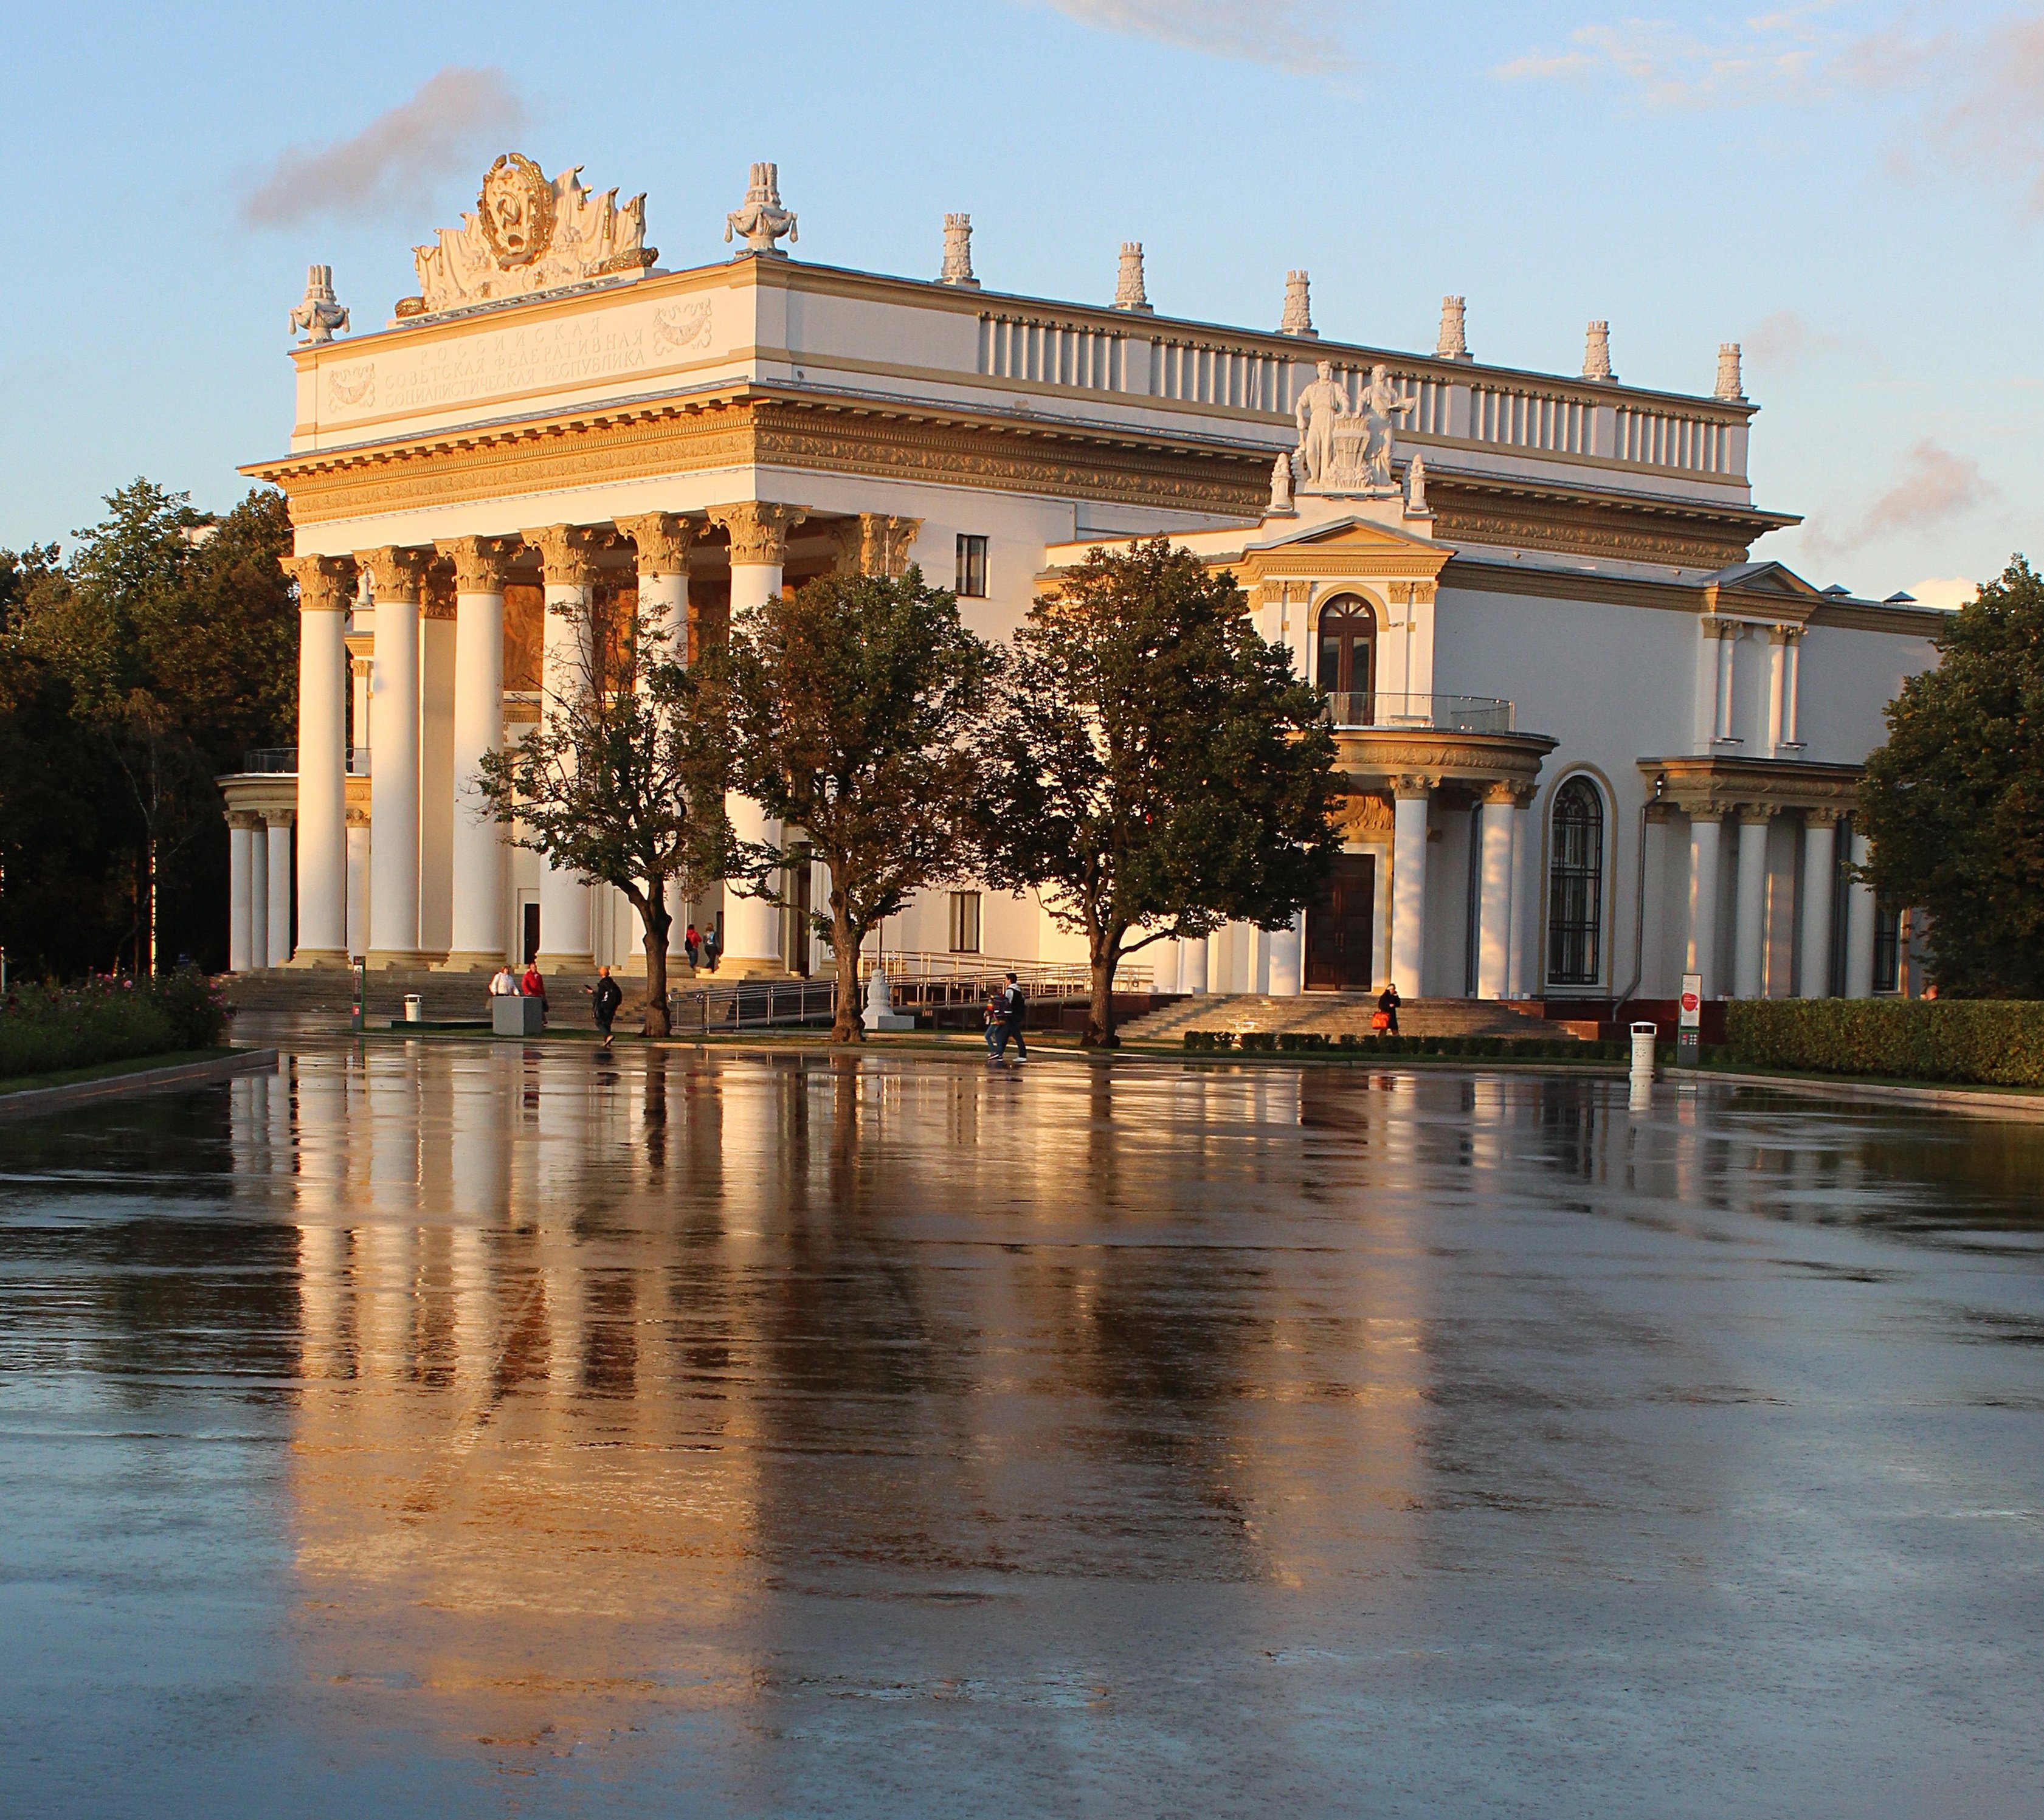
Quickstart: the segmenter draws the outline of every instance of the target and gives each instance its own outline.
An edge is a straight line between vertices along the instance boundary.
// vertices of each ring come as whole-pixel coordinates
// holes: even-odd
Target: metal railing
[[[1452,695],[1335,692],[1325,695],[1325,717],[1336,729],[1430,729],[1473,733],[1509,733],[1514,730],[1513,703],[1502,699]]]
[[[670,993],[670,1026],[676,1035],[691,1031],[706,1035],[713,1031],[830,1024],[834,1018],[836,990],[832,981],[744,981],[726,985],[676,990]]]
[[[244,774],[295,774],[298,769],[298,748],[294,746],[248,750],[244,754]],[[371,749],[365,746],[348,747],[345,769],[349,775],[364,776],[370,774]]]
[[[883,968],[891,984],[926,982],[986,985],[1004,981],[1010,970],[1032,996],[1089,993],[1091,970],[1085,962],[1051,962],[1008,958],[986,954],[894,950],[879,956],[860,956],[860,979],[870,977],[877,962]],[[1129,993],[1151,990],[1155,979],[1152,965],[1124,962],[1116,973],[1116,989]]]

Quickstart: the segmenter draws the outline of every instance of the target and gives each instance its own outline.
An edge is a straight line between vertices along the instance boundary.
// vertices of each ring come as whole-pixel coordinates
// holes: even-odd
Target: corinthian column
[[[1820,808],[1805,812],[1804,862],[1800,898],[1800,927],[1798,962],[1799,996],[1806,998],[1829,997],[1836,857],[1835,845],[1839,812]]]
[[[1395,783],[1393,871],[1392,981],[1399,985],[1401,997],[1418,998],[1424,995],[1424,973],[1425,937],[1427,846],[1431,789],[1424,778],[1399,778]]]
[[[797,508],[765,501],[744,501],[709,509],[709,516],[728,532],[730,539],[731,611],[734,616],[778,597],[782,590],[787,532],[807,514]],[[719,969],[739,977],[784,973],[787,970],[782,939],[782,912],[777,905],[726,890],[724,950]],[[782,835],[780,824],[769,821],[757,804],[735,793],[727,798],[727,812],[740,839],[778,847]]]
[[[1510,986],[1512,897],[1516,793],[1509,784],[1498,784],[1487,789],[1477,819],[1480,862],[1477,996],[1488,1000],[1504,999]]]
[[[1738,863],[1735,884],[1735,961],[1734,996],[1742,998],[1760,998],[1764,989],[1766,945],[1767,847],[1773,812],[1762,805],[1747,805],[1739,811]]]
[[[373,967],[412,967],[422,964],[419,939],[421,866],[420,778],[421,739],[420,611],[429,553],[421,550],[386,547],[356,553],[357,564],[371,576],[375,605],[370,708],[373,758],[371,819],[370,942],[367,962]]]
[[[444,958],[451,949],[451,849],[454,816],[454,723],[458,632],[455,580],[451,563],[437,557],[428,564],[421,597],[421,828],[420,946],[429,954]]]
[[[298,585],[301,616],[298,766],[299,942],[295,960],[298,965],[344,966],[347,964],[346,731],[348,668],[344,643],[347,610],[355,582],[354,564],[346,557],[309,555],[283,559],[282,566]]]
[[[588,616],[600,538],[587,528],[563,524],[524,532],[524,541],[540,553],[544,576],[545,614],[543,640],[543,714],[574,702],[588,685]],[[540,964],[543,972],[586,973],[593,968],[590,883],[583,876],[556,866],[550,856],[541,856]],[[563,608],[571,609],[575,617],[564,616]]]
[[[688,552],[695,530],[689,520],[669,513],[655,513],[615,520],[619,531],[631,540],[636,550],[638,583],[637,640],[638,676],[640,689],[645,688],[648,659],[684,664],[688,662]],[[680,879],[670,878],[663,901],[670,921],[670,947],[678,946],[678,932],[686,927],[689,912]]]
[[[450,970],[494,970],[509,950],[506,897],[507,857],[500,825],[486,812],[478,788],[482,758],[500,750],[502,743],[504,591],[513,539],[468,536],[443,541],[437,547],[455,565],[456,613],[454,670],[451,853]]]

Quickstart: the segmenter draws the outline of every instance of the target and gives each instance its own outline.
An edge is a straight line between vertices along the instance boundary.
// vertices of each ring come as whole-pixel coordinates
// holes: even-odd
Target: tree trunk
[[[642,916],[646,965],[646,996],[643,1031],[647,1038],[665,1038],[670,1034],[667,965],[671,921],[665,911],[665,880],[651,880]]]
[[[1090,958],[1091,994],[1087,1025],[1082,1042],[1082,1047],[1113,1048],[1120,1045],[1114,1027],[1112,985],[1120,958],[1119,937],[1104,936],[1095,940]]]
[[[832,943],[836,971],[835,1011],[832,1041],[841,1043],[863,1042],[865,1037],[859,975],[859,957],[863,932],[855,931],[840,898],[832,907]]]

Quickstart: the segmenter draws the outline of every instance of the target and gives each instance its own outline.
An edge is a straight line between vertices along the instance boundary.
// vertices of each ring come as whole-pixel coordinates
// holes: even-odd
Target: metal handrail
[[[1033,993],[1091,990],[1090,968],[1085,962],[1049,962],[970,954],[890,949],[878,955],[863,953],[859,961],[861,981],[869,978],[877,966],[883,970],[891,982],[937,981],[982,984],[1005,981],[1006,973],[1013,971],[1019,982]],[[1155,979],[1152,965],[1124,962],[1116,971],[1116,989],[1134,993],[1151,990]]]
[[[670,992],[670,1027],[677,1033],[690,1025],[705,1035],[712,1031],[830,1023],[835,1016],[836,989],[832,981],[760,980]]]
[[[244,753],[243,770],[245,774],[295,774],[298,766],[298,748],[294,747],[252,749]]]
[[[1470,733],[1509,733],[1514,731],[1515,705],[1509,700],[1457,695],[1350,692],[1330,692],[1324,696],[1324,717],[1338,730],[1413,729],[1452,731]]]

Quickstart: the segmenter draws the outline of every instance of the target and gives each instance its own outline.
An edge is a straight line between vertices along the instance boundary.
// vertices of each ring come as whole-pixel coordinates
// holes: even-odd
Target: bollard
[[[1634,1022],[1631,1026],[1631,1079],[1635,1085],[1650,1085],[1654,1077],[1657,1026],[1652,1022]]]
[[[403,1020],[408,1023],[417,1023],[423,1021],[423,997],[421,994],[412,993],[403,996]]]

